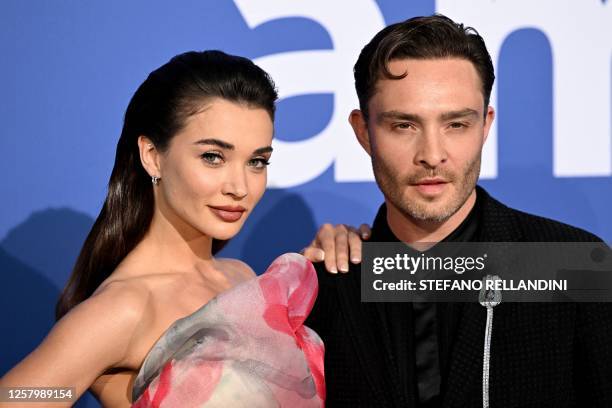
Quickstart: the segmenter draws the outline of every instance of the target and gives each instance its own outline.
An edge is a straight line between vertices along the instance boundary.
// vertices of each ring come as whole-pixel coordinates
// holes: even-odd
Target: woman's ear
[[[148,137],[140,135],[138,139],[138,144],[141,162],[144,168],[151,177],[154,178],[160,179],[161,177],[159,153],[152,141]]]

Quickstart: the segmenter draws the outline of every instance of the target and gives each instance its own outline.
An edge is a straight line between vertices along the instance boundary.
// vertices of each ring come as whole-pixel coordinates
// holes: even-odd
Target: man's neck
[[[389,202],[387,202],[387,220],[389,227],[393,233],[400,241],[412,243],[417,242],[439,242],[452,233],[467,217],[474,206],[476,201],[476,190],[475,188],[466,201],[457,212],[447,219],[439,222],[435,221],[419,220],[405,215]]]

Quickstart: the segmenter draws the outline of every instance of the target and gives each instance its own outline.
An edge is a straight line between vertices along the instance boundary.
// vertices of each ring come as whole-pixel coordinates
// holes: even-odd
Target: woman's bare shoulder
[[[146,290],[123,282],[112,282],[73,308],[57,322],[41,344],[2,378],[3,385],[14,384],[24,386],[74,386],[78,395],[85,391],[103,372],[113,367],[127,367],[126,360],[129,356],[133,341],[138,335],[139,327],[145,319],[149,296]]]
[[[136,285],[131,282],[115,281],[109,283],[72,309],[62,319],[57,322],[48,338],[60,342],[65,338],[70,338],[75,348],[81,348],[86,350],[90,347],[98,347],[104,349],[99,352],[106,352],[108,356],[105,360],[104,369],[126,366],[126,359],[130,354],[130,348],[143,330],[142,326],[147,324],[150,319],[148,306],[151,296],[146,287]]]
[[[110,314],[114,315],[118,322],[127,323],[140,321],[148,311],[148,305],[152,298],[152,292],[149,285],[144,284],[144,279],[119,279],[117,280],[111,280],[102,284],[90,297],[80,304],[74,309],[82,309],[82,314],[92,314],[97,315],[100,313]]]
[[[249,265],[244,262],[237,259],[229,258],[218,258],[215,260],[219,263],[219,268],[225,272],[232,277],[242,281],[250,279],[256,276],[255,272],[253,270]]]

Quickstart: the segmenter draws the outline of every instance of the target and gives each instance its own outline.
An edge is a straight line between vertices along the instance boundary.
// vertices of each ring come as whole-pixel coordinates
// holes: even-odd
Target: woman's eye
[[[221,154],[214,152],[206,152],[201,155],[201,157],[205,162],[209,164],[216,165],[221,164],[223,160],[223,158]]]
[[[265,158],[254,158],[249,161],[249,166],[250,166],[257,169],[262,169],[268,166],[271,163]]]

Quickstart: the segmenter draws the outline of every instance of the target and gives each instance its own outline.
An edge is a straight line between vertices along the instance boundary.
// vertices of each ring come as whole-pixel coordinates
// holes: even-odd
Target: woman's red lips
[[[244,207],[240,206],[210,206],[208,207],[225,211],[236,212],[243,212],[247,210]]]
[[[226,222],[234,222],[239,220],[242,216],[242,214],[247,210],[241,206],[208,206],[211,210],[217,217]]]

